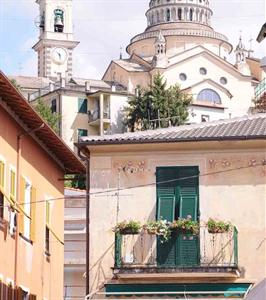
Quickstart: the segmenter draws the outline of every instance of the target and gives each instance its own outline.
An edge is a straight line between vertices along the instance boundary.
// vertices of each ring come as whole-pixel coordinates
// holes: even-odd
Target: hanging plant
[[[188,218],[189,219],[181,219],[181,218],[179,219],[174,221],[170,224],[170,228],[173,232],[184,233],[188,233],[196,235],[200,232],[199,231],[200,226],[198,221],[194,221]]]
[[[140,222],[131,220],[129,221],[124,221],[119,223],[114,227],[113,231],[117,233],[119,233],[123,235],[130,234],[139,234],[141,230],[142,226],[141,226]]]
[[[158,236],[162,237],[162,238],[161,242],[165,242],[169,239],[171,235],[170,224],[167,220],[160,220],[156,221],[151,221],[144,225],[143,227],[145,231],[149,234],[157,235]]]
[[[233,226],[232,225],[230,222],[217,221],[211,218],[207,221],[208,232],[213,234],[220,233],[225,233],[231,231]]]

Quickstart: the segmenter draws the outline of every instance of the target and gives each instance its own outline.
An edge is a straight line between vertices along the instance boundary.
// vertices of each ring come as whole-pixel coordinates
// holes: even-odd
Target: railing
[[[228,42],[228,41],[227,37],[222,34],[212,31],[203,30],[199,29],[170,29],[168,30],[163,30],[162,32],[164,36],[180,35],[193,36],[207,37],[212,38],[219,39],[223,41]],[[145,32],[136,36],[135,37],[131,39],[131,43],[133,43],[144,39],[157,37],[158,36],[158,32],[154,31],[152,32]]]
[[[144,232],[134,235],[126,235],[116,234],[115,239],[115,268],[175,268],[198,267],[206,268],[211,267],[219,267],[230,268],[238,266],[238,232],[236,228],[226,233],[209,233],[207,227],[205,226],[200,228],[200,235],[185,234],[183,233],[177,234],[168,241],[163,243],[156,235],[152,235]]]
[[[88,122],[90,122],[88,123],[96,121],[100,119],[100,111],[97,109],[98,110],[94,110],[88,111],[88,120],[89,118]],[[110,119],[110,111],[104,110],[103,113],[103,119]]]
[[[261,96],[265,93],[266,93],[266,78],[264,78],[258,85],[255,89],[255,96],[257,100],[259,100]]]

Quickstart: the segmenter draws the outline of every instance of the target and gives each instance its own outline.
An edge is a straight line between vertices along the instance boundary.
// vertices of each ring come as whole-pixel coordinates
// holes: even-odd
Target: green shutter
[[[173,235],[168,241],[161,240],[163,239],[159,237],[157,239],[157,262],[158,266],[165,267],[172,267],[176,266],[176,258],[177,260],[176,253],[176,236]]]
[[[121,256],[122,254],[122,235],[120,233],[116,233],[115,236],[115,266],[116,268],[120,268],[122,264]]]
[[[172,222],[175,218],[175,198],[174,189],[159,189],[158,192],[158,207],[157,217],[158,221],[159,219],[166,220]]]
[[[199,237],[191,234],[180,234],[178,235],[177,246],[177,255],[178,265],[182,267],[197,266],[199,263]]]
[[[180,202],[179,217],[182,218],[187,219],[185,218],[190,218],[194,221],[198,219],[198,215],[197,210],[198,212],[198,195],[197,188],[195,187],[180,187],[179,194],[180,192]]]

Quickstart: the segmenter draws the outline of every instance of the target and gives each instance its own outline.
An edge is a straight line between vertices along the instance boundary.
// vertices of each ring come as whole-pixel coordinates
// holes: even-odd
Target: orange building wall
[[[18,256],[17,285],[27,289],[33,294],[37,295],[38,300],[46,299],[49,300],[63,299],[63,245],[58,242],[54,236],[50,233],[50,262],[48,262],[45,253],[45,236],[46,210],[45,201],[36,204],[36,241],[32,244],[20,237],[18,243]],[[62,198],[64,190],[63,181],[58,181],[58,179],[63,177],[63,171],[47,153],[29,136],[23,136],[21,146],[20,174],[28,179],[36,189],[36,197],[37,201],[44,200],[48,198]],[[9,196],[10,166],[16,168],[17,150],[17,135],[23,131],[12,118],[0,107],[0,158],[5,159],[5,180],[4,191]],[[6,238],[4,232],[0,230],[0,280],[7,284],[14,279],[15,241],[7,230]],[[64,201],[63,200],[51,201],[51,226],[53,230],[61,240],[63,240],[64,220]],[[6,207],[9,203],[5,199],[5,205],[4,218],[8,221],[8,208]]]

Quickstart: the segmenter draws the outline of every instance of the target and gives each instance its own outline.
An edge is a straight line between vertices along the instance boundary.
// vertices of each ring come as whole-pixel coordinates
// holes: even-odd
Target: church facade
[[[228,55],[233,51],[233,47],[224,35],[214,31],[211,25],[211,18],[213,14],[208,1],[196,0],[189,1],[161,0],[152,0],[146,13],[147,27],[145,31],[133,37],[127,47],[127,51],[130,57],[126,59],[115,60],[111,62],[103,76],[103,80],[112,80],[126,86],[129,92],[134,93],[137,86],[148,87],[151,83],[155,74],[161,72],[169,85],[179,84],[183,90],[193,95],[194,101],[190,109],[189,123],[215,120],[241,116],[250,113],[254,96],[254,88],[265,75],[260,66],[260,61],[251,57],[251,51],[247,51],[241,39],[235,50],[237,64],[233,65],[227,61]],[[256,71],[255,75],[254,64]]]

